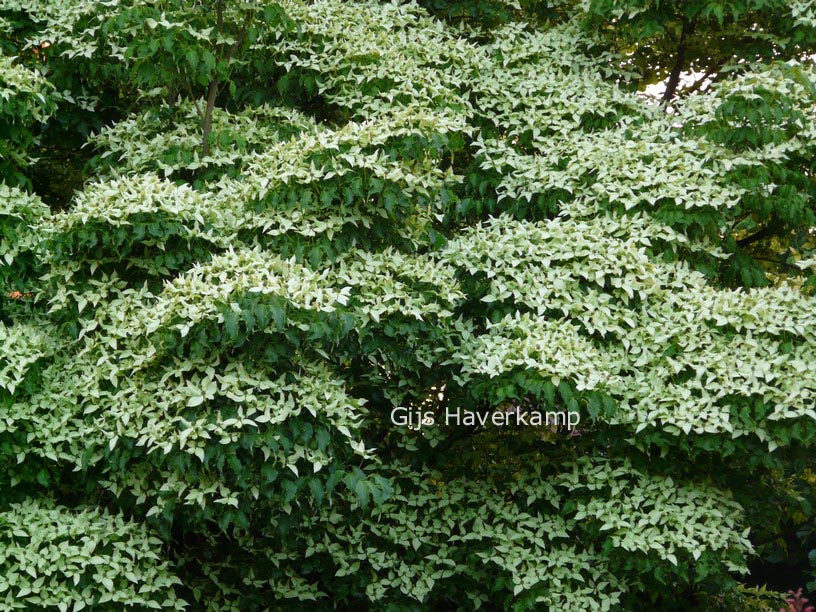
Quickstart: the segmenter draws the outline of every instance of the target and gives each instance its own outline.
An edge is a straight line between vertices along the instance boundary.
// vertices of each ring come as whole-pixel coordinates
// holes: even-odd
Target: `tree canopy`
[[[813,161],[816,150],[816,92],[811,61],[814,3],[474,2],[268,1],[7,0],[0,11],[0,568],[0,610],[140,608],[226,610],[311,608],[585,610],[642,609],[779,609],[775,594],[749,587],[751,560],[776,553],[792,527],[801,531],[805,557],[812,537],[816,427],[816,324]],[[652,37],[671,36],[677,22],[696,24],[683,69],[706,69],[739,52],[741,62],[666,106],[635,92],[636,76],[672,77]],[[520,412],[573,414],[578,426],[469,427],[444,422],[451,411],[505,415]],[[395,424],[394,409],[433,415],[435,423]],[[60,183],[61,200],[41,186],[46,174]]]

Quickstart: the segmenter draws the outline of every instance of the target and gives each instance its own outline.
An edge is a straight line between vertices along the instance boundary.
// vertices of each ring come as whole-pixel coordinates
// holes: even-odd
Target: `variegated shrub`
[[[746,573],[756,531],[771,528],[751,501],[795,454],[812,450],[816,433],[816,302],[803,284],[813,269],[810,238],[797,242],[797,274],[768,279],[755,264],[744,278],[727,274],[741,230],[768,205],[805,225],[812,222],[813,177],[790,169],[816,150],[812,65],[759,66],[683,103],[671,114],[623,88],[615,63],[576,17],[548,27],[513,21],[490,31],[442,22],[411,2],[284,1],[220,3],[231,20],[252,14],[252,30],[240,55],[223,55],[238,34],[212,26],[208,3],[108,1],[41,0],[14,5],[40,28],[31,39],[54,65],[55,78],[73,64],[89,97],[96,68],[125,91],[136,83],[141,107],[92,136],[93,173],[64,209],[52,211],[30,192],[0,185],[0,281],[0,608],[82,610],[130,606],[214,610],[281,609],[644,609],[707,592],[732,593]],[[579,428],[459,427],[443,423],[446,412],[520,410],[577,412]],[[739,146],[739,100],[770,99],[781,109],[757,141]],[[201,150],[203,87],[221,69],[222,92],[214,109],[208,151]],[[167,48],[150,83],[143,47],[177,33],[196,57]],[[436,426],[400,427],[389,419],[395,406],[434,413]],[[185,89],[202,58],[223,62]],[[38,79],[6,86],[13,95],[47,85]],[[276,81],[272,88],[253,80],[256,64]],[[780,198],[773,178],[787,168],[788,188]],[[18,67],[0,58],[0,78]],[[796,14],[808,21],[811,7],[799,2]]]

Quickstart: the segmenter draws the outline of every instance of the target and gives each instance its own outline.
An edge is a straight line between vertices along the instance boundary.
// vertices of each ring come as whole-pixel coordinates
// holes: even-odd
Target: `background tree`
[[[688,92],[693,92],[720,78],[726,67],[749,66],[759,62],[780,61],[791,59],[801,60],[812,54],[816,40],[816,16],[811,2],[783,2],[776,0],[763,0],[755,2],[724,2],[717,0],[698,0],[690,2],[649,2],[638,0],[590,0],[581,4],[591,25],[605,33],[626,59],[626,65],[642,75],[647,83],[666,82],[662,96],[664,102],[671,102],[679,92],[682,75],[690,73],[696,76],[684,85]]]

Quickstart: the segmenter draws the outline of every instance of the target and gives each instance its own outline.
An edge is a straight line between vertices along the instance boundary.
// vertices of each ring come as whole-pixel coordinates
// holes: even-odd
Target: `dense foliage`
[[[813,296],[816,99],[813,64],[759,53],[703,91],[676,101],[672,113],[632,91],[630,69],[595,18],[603,3],[428,3],[319,1],[10,0],[0,13],[0,283],[0,609],[107,609],[118,606],[228,610],[280,608],[472,609],[744,609],[775,596],[743,585],[751,560],[774,549],[794,525],[808,546],[816,434],[816,300]],[[48,207],[27,177],[65,134],[85,134],[93,156],[76,191]],[[464,427],[443,422],[448,411],[509,412],[523,410],[575,414],[579,427]],[[784,12],[807,50],[814,9],[802,2],[775,9]],[[435,415],[436,425],[399,426],[390,419],[395,407]]]

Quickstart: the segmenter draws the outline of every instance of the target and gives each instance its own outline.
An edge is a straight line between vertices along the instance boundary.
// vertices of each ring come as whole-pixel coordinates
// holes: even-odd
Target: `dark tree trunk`
[[[683,18],[683,24],[678,43],[675,60],[662,99],[663,104],[667,104],[673,100],[676,94],[682,72],[685,66],[686,54],[686,40],[691,31],[691,23],[685,18]]]

